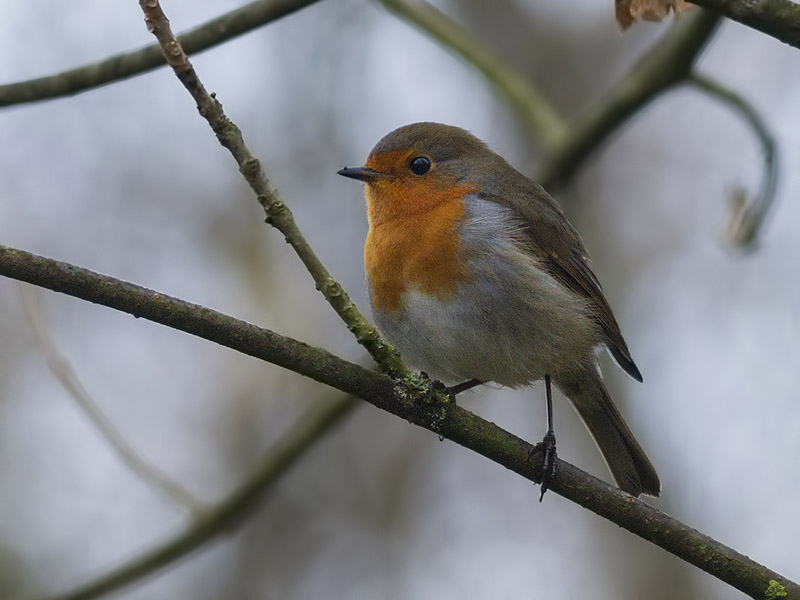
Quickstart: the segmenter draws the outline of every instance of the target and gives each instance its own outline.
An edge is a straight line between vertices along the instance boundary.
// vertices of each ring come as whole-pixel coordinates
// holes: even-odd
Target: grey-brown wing
[[[524,182],[517,180],[514,187],[521,193],[513,194],[518,198],[526,198],[525,203],[491,194],[479,194],[485,199],[513,209],[523,222],[530,243],[549,273],[564,286],[587,299],[594,318],[607,338],[607,346],[617,363],[636,380],[642,381],[642,376],[631,357],[626,343],[610,307],[602,292],[601,285],[591,269],[589,256],[578,233],[569,222],[556,202],[542,187],[531,180],[524,178]]]

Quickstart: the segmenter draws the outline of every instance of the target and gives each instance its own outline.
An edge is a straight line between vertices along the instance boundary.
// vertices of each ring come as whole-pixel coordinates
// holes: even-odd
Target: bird
[[[384,136],[371,151],[363,167],[344,167],[337,174],[364,182],[368,225],[364,254],[367,290],[376,327],[409,366],[445,383],[453,394],[487,382],[518,389],[545,380],[548,427],[542,443],[545,451],[542,496],[555,472],[556,447],[552,412],[551,382],[570,400],[597,444],[618,487],[634,496],[658,496],[662,488],[657,472],[614,403],[603,381],[597,356],[605,348],[621,368],[636,381],[643,381],[590,263],[590,258],[581,238],[550,194],[465,129],[435,122],[419,122],[400,127]]]

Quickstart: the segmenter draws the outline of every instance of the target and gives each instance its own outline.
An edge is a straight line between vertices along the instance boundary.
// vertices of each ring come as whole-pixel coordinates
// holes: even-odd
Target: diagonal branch
[[[478,70],[498,91],[502,93],[523,118],[536,139],[547,149],[552,148],[564,132],[564,123],[536,88],[523,77],[471,37],[443,13],[426,2],[419,0],[381,0],[386,7],[425,32],[444,46],[453,51]]]
[[[706,10],[696,10],[679,18],[676,23],[663,37],[627,74],[611,91],[590,104],[572,120],[566,123],[554,113],[535,87],[482,46],[437,9],[422,0],[382,0],[384,5],[462,57],[482,74],[526,120],[532,134],[544,147],[544,163],[533,178],[549,189],[567,182],[590,155],[627,121],[659,95],[681,83],[692,83],[733,107],[753,127],[765,151],[765,172],[762,188],[757,199],[748,205],[743,197],[737,196],[730,231],[733,242],[742,247],[752,244],[773,203],[777,179],[777,161],[775,145],[761,119],[745,100],[706,80],[698,81],[692,71],[699,55],[713,35],[720,21],[719,15]]]
[[[353,396],[345,396],[337,399],[322,402],[306,414],[275,444],[271,447],[255,469],[236,489],[205,514],[203,518],[191,524],[173,538],[149,550],[105,574],[65,594],[53,597],[48,600],[86,600],[99,597],[140,581],[166,567],[241,523],[246,515],[258,505],[272,485],[300,459],[337,424],[360,403]]]
[[[431,392],[427,384],[401,385],[386,376],[369,370],[319,349],[206,308],[75,266],[0,245],[0,274],[106,306],[186,332],[293,371],[363,399],[377,407],[468,448],[534,482],[540,483],[543,460],[542,453],[529,443],[458,406],[446,396]],[[551,490],[659,546],[756,599],[762,600],[770,590],[789,600],[800,600],[800,586],[792,581],[645,503],[559,459]]]
[[[711,37],[720,20],[718,16],[707,11],[695,10],[683,16],[676,22],[651,51],[646,54],[610,92],[593,102],[572,121],[563,137],[545,160],[544,164],[535,177],[544,187],[549,188],[566,182],[587,157],[627,120],[662,92],[685,80],[690,75],[694,62]]]
[[[166,64],[158,43],[140,49],[115,55],[98,62],[48,76],[0,86],[0,107],[4,107],[73,95],[150,71]],[[193,54],[210,48],[276,20],[312,4],[319,0],[256,0],[246,5],[222,15],[178,36],[186,52]]]
[[[241,173],[255,194],[267,216],[266,221],[281,232],[292,247],[312,277],[318,289],[356,337],[357,341],[369,351],[373,358],[384,371],[395,376],[408,376],[408,372],[396,351],[382,340],[375,327],[367,321],[342,287],[332,276],[308,243],[297,225],[289,208],[283,201],[278,191],[267,178],[258,159],[251,153],[244,140],[241,131],[223,112],[221,103],[206,90],[196,73],[186,54],[170,29],[169,23],[157,0],[139,0],[148,29],[158,40],[167,63],[196,102],[199,113],[209,124],[222,146],[230,152],[239,167]]]
[[[87,391],[64,356],[59,352],[47,331],[35,291],[31,289],[21,288],[24,308],[38,342],[45,356],[49,369],[102,436],[129,469],[145,482],[178,505],[188,510],[196,518],[200,518],[205,509],[203,504],[179,484],[170,478],[155,465],[148,462],[137,453],[120,433]]]
[[[791,0],[690,0],[695,4],[716,12],[721,15],[773,37],[800,50],[800,4]]]
[[[730,238],[733,244],[742,247],[751,247],[774,203],[778,176],[778,164],[776,143],[766,124],[753,106],[741,96],[710,78],[696,73],[689,78],[688,83],[731,107],[748,123],[760,142],[764,153],[764,170],[761,188],[755,199],[748,205],[744,192],[740,191],[733,196],[733,214],[728,228]]]
[[[526,120],[533,135],[544,147],[544,164],[535,177],[546,189],[565,183],[593,151],[626,121],[661,93],[687,79],[698,56],[712,36],[720,20],[719,15],[699,9],[681,17],[651,51],[647,53],[609,93],[594,101],[567,124],[556,114],[534,86],[464,32],[443,13],[422,0],[382,0],[384,5],[463,58],[484,76]]]

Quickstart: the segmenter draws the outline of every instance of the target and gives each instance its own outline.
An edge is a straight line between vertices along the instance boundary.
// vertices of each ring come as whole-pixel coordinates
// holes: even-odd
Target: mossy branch
[[[377,331],[360,312],[343,288],[333,277],[305,239],[295,221],[291,211],[267,177],[259,161],[250,151],[245,142],[241,131],[224,113],[220,102],[206,90],[179,42],[172,32],[168,21],[157,0],[139,0],[148,29],[157,39],[167,63],[196,102],[199,113],[206,120],[221,144],[229,151],[266,214],[266,222],[280,231],[288,244],[292,247],[314,280],[316,287],[345,323],[360,344],[364,346],[383,371],[397,377],[409,377],[408,372],[396,351],[381,338]]]
[[[543,457],[531,444],[453,403],[446,395],[436,393],[416,379],[400,382],[293,339],[200,306],[72,265],[0,245],[0,275],[12,278],[112,308],[174,328],[285,368],[362,399],[373,405],[470,449],[536,483],[540,482]],[[789,600],[800,600],[800,586],[775,572],[649,505],[559,459],[556,475],[550,486],[551,491],[564,497],[657,545],[756,599],[764,600],[768,590],[780,586]],[[185,553],[168,553],[156,567],[163,567],[196,547],[183,546]]]

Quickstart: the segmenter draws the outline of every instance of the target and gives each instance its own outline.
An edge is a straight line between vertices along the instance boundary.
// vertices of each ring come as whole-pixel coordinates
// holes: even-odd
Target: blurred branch
[[[168,21],[157,0],[139,0],[148,30],[156,36],[167,62],[181,82],[195,100],[199,112],[212,128],[222,146],[230,152],[238,165],[241,173],[255,194],[266,214],[266,222],[280,231],[296,253],[314,280],[317,288],[355,336],[358,342],[366,348],[373,358],[384,371],[397,377],[409,374],[396,351],[382,340],[376,329],[363,316],[339,283],[334,279],[302,234],[289,208],[283,201],[279,193],[266,176],[259,161],[250,151],[244,141],[241,131],[223,112],[221,103],[205,89],[182,47],[171,31]]]
[[[719,22],[719,16],[705,10],[695,10],[680,17],[654,48],[647,53],[609,93],[593,102],[570,123],[564,135],[545,159],[544,164],[535,177],[544,187],[551,188],[567,181],[588,156],[627,120],[658,95],[689,77],[697,57],[711,37]]]
[[[453,51],[481,72],[486,79],[501,93],[505,96],[524,119],[536,139],[547,149],[551,149],[560,138],[564,131],[564,123],[536,88],[520,74],[516,72],[469,35],[443,13],[426,2],[419,0],[380,0],[387,8],[429,35],[447,48]]]
[[[267,220],[282,232],[313,276],[318,287],[355,334],[389,373],[403,376],[401,381],[373,372],[318,349],[217,312],[76,267],[0,245],[0,274],[99,303],[185,331],[294,371],[358,397],[474,451],[535,482],[540,482],[543,457],[539,449],[456,405],[448,396],[432,392],[429,382],[408,375],[397,357],[378,337],[303,239],[290,213],[243,142],[240,131],[223,115],[220,104],[206,92],[177,41],[172,35],[157,0],[140,0],[149,29],[158,37],[168,61],[221,142],[232,153],[267,214]],[[639,535],[757,599],[769,595],[800,599],[800,586],[618,489],[604,483],[560,459],[551,490]],[[693,61],[712,31],[717,19],[701,12],[675,27],[664,41],[642,61],[610,99],[605,117],[591,112],[577,123],[570,143],[569,131],[556,148],[570,158],[561,168],[552,170],[555,181],[561,179],[606,135],[655,94],[686,78]],[[144,576],[195,549],[231,523],[252,505],[256,491],[230,503],[219,525],[204,518],[175,540],[98,581],[88,596],[84,588],[68,598],[87,598],[101,594]],[[683,72],[671,70],[684,59],[688,62]],[[656,67],[669,70],[659,75]],[[650,69],[641,68],[650,60]]]
[[[738,94],[709,78],[695,73],[691,75],[688,82],[714,98],[730,106],[750,125],[762,146],[764,154],[764,170],[761,187],[758,196],[748,205],[745,191],[737,191],[733,198],[733,209],[729,226],[729,235],[732,243],[741,247],[748,247],[752,245],[762,225],[774,202],[778,176],[778,164],[775,140],[762,118],[751,104]]]
[[[445,15],[422,0],[381,0],[384,5],[459,55],[478,70],[518,111],[526,120],[535,138],[543,144],[545,151],[544,164],[534,178],[547,188],[555,187],[567,181],[591,153],[627,120],[658,95],[688,78],[697,58],[717,27],[721,17],[711,12],[698,9],[680,17],[653,49],[649,51],[609,93],[593,102],[567,124],[558,116],[530,83],[470,37]]]
[[[76,94],[147,72],[166,63],[158,43],[140,49],[119,54],[95,63],[44,77],[0,86],[0,107],[51,99]],[[209,21],[180,35],[179,39],[187,53],[192,54],[208,49],[308,6],[319,0],[257,0]]]
[[[796,48],[800,48],[800,4],[789,0],[690,0],[695,4],[714,11],[724,16],[775,38]]]
[[[275,444],[269,449],[258,465],[240,486],[175,537],[126,562],[118,568],[65,594],[56,596],[50,600],[86,600],[99,597],[117,590],[153,574],[166,567],[241,523],[248,512],[252,511],[270,488],[302,457],[360,403],[354,396],[345,396],[332,400],[322,401],[305,415]]]
[[[139,455],[116,429],[79,380],[68,361],[57,349],[46,328],[35,289],[20,286],[20,289],[26,314],[45,357],[49,368],[53,374],[128,468],[144,481],[177,504],[185,508],[197,518],[201,516],[205,508],[201,502],[176,482],[171,479],[154,465],[149,463]]]
[[[477,69],[525,118],[533,134],[545,147],[545,161],[534,178],[547,188],[553,188],[567,181],[594,150],[624,123],[656,97],[680,83],[689,82],[733,107],[752,126],[765,151],[765,174],[759,196],[749,206],[742,192],[735,197],[733,215],[729,228],[732,241],[742,247],[752,244],[773,202],[777,180],[777,164],[774,140],[758,115],[745,100],[710,80],[693,74],[693,67],[699,55],[712,36],[720,21],[720,16],[710,11],[696,10],[677,19],[675,24],[654,47],[628,73],[617,86],[603,97],[593,102],[567,125],[557,116],[532,85],[471,38],[446,16],[423,0],[381,0],[385,6],[458,54]]]
[[[209,309],[75,266],[0,245],[0,274],[132,314],[203,338],[285,368],[365,400],[373,405],[468,448],[536,483],[540,483],[543,457],[538,448],[455,404],[448,396],[432,392],[428,382],[410,377],[400,382],[300,342]],[[657,545],[752,597],[762,600],[770,589],[790,600],[800,600],[800,586],[760,564],[618,489],[559,459],[551,490]],[[180,556],[177,552],[168,556],[174,559]]]

